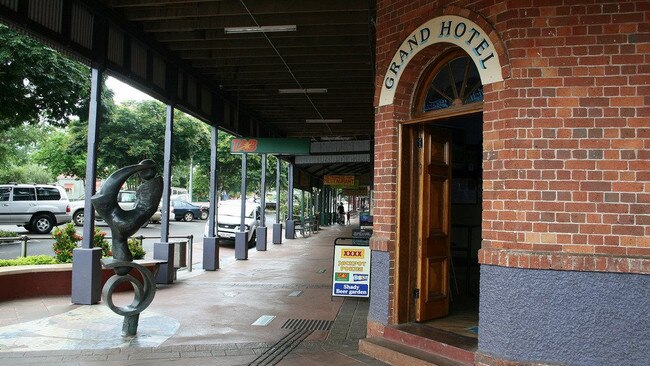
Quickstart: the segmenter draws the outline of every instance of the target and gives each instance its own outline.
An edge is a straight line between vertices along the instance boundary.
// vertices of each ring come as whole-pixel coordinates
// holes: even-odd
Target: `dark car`
[[[185,221],[192,221],[196,218],[200,218],[202,213],[201,207],[190,203],[186,201],[171,201],[171,210],[170,217],[178,221],[182,220]]]

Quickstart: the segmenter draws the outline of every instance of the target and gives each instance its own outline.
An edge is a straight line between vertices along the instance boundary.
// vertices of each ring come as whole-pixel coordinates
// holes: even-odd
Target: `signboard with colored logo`
[[[260,154],[266,153],[269,154],[292,155],[308,155],[310,152],[310,140],[306,138],[236,138],[231,141],[231,154],[255,153]]]
[[[347,187],[356,187],[357,183],[354,176],[334,175],[325,175],[323,178],[323,184],[328,186]]]
[[[333,281],[332,286],[332,296],[355,297],[364,297],[366,298],[370,296],[370,274],[371,252],[368,245],[342,245],[335,242],[334,249]]]

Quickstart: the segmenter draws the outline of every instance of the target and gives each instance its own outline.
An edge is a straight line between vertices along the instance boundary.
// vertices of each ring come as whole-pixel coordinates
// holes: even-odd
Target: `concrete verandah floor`
[[[122,317],[113,313],[103,304],[87,306],[72,305],[69,297],[38,298],[0,303],[0,364],[19,364],[122,365],[126,364],[225,365],[384,365],[380,362],[358,353],[358,339],[365,337],[368,303],[366,299],[331,298],[332,259],[334,238],[343,236],[350,237],[352,226],[334,225],[323,229],[309,237],[283,241],[281,245],[268,244],[268,251],[249,250],[249,259],[242,261],[222,261],[222,269],[210,272],[199,270],[189,273],[181,273],[173,285],[158,286],[154,301],[141,315],[137,336],[128,339],[121,336]],[[306,319],[332,322],[330,330],[295,330],[282,328],[289,319]],[[130,303],[132,295],[122,294],[113,297],[118,306]],[[263,315],[275,316],[267,326],[257,326],[252,324]]]

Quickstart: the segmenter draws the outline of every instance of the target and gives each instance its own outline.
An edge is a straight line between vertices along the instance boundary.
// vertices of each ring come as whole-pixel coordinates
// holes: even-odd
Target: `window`
[[[9,201],[10,194],[11,188],[7,187],[0,187],[0,202],[3,201]]]
[[[474,105],[481,106],[483,99],[483,88],[478,71],[470,57],[462,51],[455,51],[443,57],[432,69],[420,88],[414,110],[415,115],[433,114],[437,111],[448,109],[458,109],[467,105],[466,109]]]
[[[133,192],[121,192],[120,195],[119,202],[135,202],[136,200],[136,194]]]
[[[15,187],[13,190],[13,201],[32,201],[36,200],[36,198],[35,189],[31,187]]]
[[[57,188],[51,187],[37,187],[36,190],[37,196],[39,201],[52,200],[58,200],[62,197],[61,196]]]

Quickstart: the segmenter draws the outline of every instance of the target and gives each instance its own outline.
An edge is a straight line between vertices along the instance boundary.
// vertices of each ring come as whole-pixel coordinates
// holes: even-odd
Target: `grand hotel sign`
[[[486,31],[470,20],[457,16],[449,15],[432,19],[423,24],[411,33],[403,42],[392,59],[385,74],[379,101],[379,106],[393,104],[394,95],[402,73],[414,55],[430,45],[443,42],[451,43],[460,47],[469,55],[478,69],[481,80],[484,85],[503,80],[501,72],[501,65],[496,51]]]

